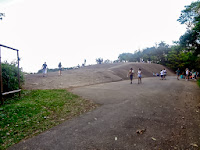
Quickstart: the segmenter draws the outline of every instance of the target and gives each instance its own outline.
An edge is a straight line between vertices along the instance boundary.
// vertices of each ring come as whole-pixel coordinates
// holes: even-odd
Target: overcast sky
[[[0,22],[0,44],[6,45],[14,48],[19,49],[19,54],[21,58],[20,65],[25,72],[37,72],[45,61],[49,68],[56,68],[60,61],[64,67],[76,66],[83,63],[85,58],[87,60],[87,64],[94,64],[96,58],[102,57],[104,59],[116,60],[119,55],[124,52],[134,53],[135,50],[153,46],[161,41],[164,41],[168,44],[172,44],[173,41],[177,41],[182,34],[186,31],[186,27],[178,22],[177,21],[185,5],[191,4],[192,0],[0,0],[0,13],[5,13],[5,17]],[[2,59],[11,61],[16,59],[16,52],[3,48],[2,49]]]

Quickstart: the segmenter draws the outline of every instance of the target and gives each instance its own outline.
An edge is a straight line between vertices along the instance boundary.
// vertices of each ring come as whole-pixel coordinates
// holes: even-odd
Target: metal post
[[[2,71],[1,58],[1,45],[0,47],[0,98],[2,106],[4,103],[3,96],[2,98],[3,89],[2,76]]]
[[[20,58],[19,57],[19,53],[17,49],[17,53],[18,67],[18,87],[20,90],[20,75],[19,62]],[[21,96],[21,90],[19,93],[19,96]]]

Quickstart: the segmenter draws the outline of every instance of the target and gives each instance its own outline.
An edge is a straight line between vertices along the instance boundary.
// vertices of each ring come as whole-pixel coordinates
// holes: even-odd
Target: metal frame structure
[[[1,103],[3,106],[4,102],[3,96],[6,95],[13,93],[15,93],[19,92],[19,96],[21,96],[20,81],[20,76],[19,61],[20,61],[19,56],[19,50],[13,48],[0,44],[0,97]],[[3,93],[3,88],[2,73],[1,58],[1,47],[2,47],[16,51],[17,51],[17,55],[18,67],[18,90],[11,91]]]

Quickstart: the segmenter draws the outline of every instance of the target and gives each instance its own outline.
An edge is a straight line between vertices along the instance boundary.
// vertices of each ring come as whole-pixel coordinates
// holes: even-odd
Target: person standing
[[[180,72],[179,67],[176,71],[177,76],[177,80],[179,80]]]
[[[45,77],[47,73],[47,65],[45,61],[44,64],[42,66],[43,73],[43,77]]]
[[[167,72],[165,68],[164,67],[163,74],[163,79],[166,80],[166,76]]]
[[[134,73],[134,71],[131,67],[128,73],[129,78],[130,76],[131,83],[129,84],[132,84],[133,77]]]
[[[142,72],[140,68],[138,70],[138,84],[143,82],[141,80],[142,74]]]
[[[62,68],[61,61],[58,65],[59,69],[59,74],[61,77],[62,73],[61,75]]]
[[[164,73],[162,69],[160,72],[161,80],[163,80],[163,77]]]
[[[189,81],[189,76],[190,72],[188,68],[186,68],[186,81]]]

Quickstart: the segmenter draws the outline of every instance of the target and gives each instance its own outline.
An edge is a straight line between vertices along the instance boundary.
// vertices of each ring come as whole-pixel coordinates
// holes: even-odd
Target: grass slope
[[[74,116],[80,115],[82,113],[91,110],[97,106],[89,101],[87,101],[82,99],[76,95],[73,94],[62,89],[57,90],[41,90],[23,91],[21,98],[16,98],[8,100],[6,104],[0,107],[0,149],[5,149],[14,144],[19,142],[20,140],[28,138],[38,134]]]
[[[197,83],[199,86],[200,88],[200,78],[199,80],[198,78]]]

